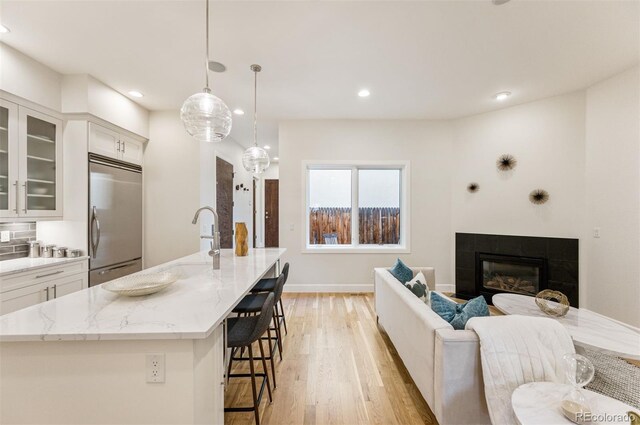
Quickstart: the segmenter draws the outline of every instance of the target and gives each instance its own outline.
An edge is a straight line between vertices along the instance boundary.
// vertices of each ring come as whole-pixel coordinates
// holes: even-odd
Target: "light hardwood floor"
[[[283,362],[276,356],[276,375],[278,387],[273,394],[273,404],[269,405],[266,388],[261,407],[261,425],[300,424],[306,425],[335,424],[353,425],[360,424],[437,424],[435,417],[426,404],[387,337],[377,326],[372,295],[348,294],[284,294],[283,300],[287,317],[288,333],[283,339],[284,345]],[[225,397],[226,406],[251,405],[250,379],[236,378],[231,381]],[[226,413],[225,424],[254,424],[254,413]],[[248,370],[248,362],[243,362],[233,370]]]

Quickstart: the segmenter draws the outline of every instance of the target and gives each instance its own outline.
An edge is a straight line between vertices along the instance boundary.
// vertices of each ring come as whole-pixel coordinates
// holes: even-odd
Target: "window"
[[[403,162],[393,163],[374,162],[355,165],[337,163],[305,164],[307,194],[305,208],[306,229],[305,244],[308,250],[315,252],[323,251],[330,252],[344,249],[352,251],[408,250],[407,230],[408,226],[408,181],[407,176],[408,164]]]

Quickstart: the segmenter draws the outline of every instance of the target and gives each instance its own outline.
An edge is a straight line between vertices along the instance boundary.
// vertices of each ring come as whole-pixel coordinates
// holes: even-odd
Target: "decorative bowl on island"
[[[151,273],[127,276],[110,281],[102,284],[102,288],[106,290],[120,295],[129,296],[140,296],[152,294],[161,291],[178,280],[178,276],[173,273],[164,272],[162,273]]]

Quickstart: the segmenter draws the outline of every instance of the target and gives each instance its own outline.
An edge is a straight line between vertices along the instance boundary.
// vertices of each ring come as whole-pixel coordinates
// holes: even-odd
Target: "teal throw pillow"
[[[455,330],[463,330],[468,320],[473,317],[478,317],[489,316],[489,308],[483,296],[479,296],[462,304],[457,304],[434,292],[431,292],[431,309],[446,321],[452,325]]]
[[[395,264],[389,271],[395,278],[403,284],[405,284],[410,281],[413,277],[413,273],[411,269],[404,264],[399,258]]]

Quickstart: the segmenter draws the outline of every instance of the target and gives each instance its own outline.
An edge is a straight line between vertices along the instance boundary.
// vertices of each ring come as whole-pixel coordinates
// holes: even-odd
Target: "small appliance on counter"
[[[36,258],[40,257],[40,241],[30,241],[29,244],[29,252],[28,257],[31,258]]]
[[[53,257],[56,258],[63,258],[67,256],[67,248],[65,247],[55,247],[57,248],[53,248]]]
[[[83,254],[82,250],[78,249],[70,249],[66,247],[58,247],[54,244],[45,244],[40,241],[29,241],[29,251],[28,258],[77,258],[82,256]]]

